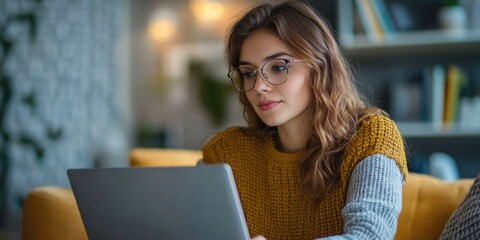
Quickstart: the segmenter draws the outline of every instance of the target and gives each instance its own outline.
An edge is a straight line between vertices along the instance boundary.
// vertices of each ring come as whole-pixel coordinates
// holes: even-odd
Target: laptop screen
[[[210,164],[193,167],[143,168],[111,168],[69,169],[67,172],[89,239],[237,239],[241,240],[250,239],[245,219],[230,166],[226,164]]]

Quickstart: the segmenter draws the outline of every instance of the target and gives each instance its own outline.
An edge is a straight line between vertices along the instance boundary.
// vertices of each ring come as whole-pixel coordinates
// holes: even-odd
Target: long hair
[[[305,148],[306,153],[300,163],[300,192],[305,196],[320,200],[338,181],[345,147],[356,133],[359,119],[369,113],[382,113],[379,109],[368,106],[359,93],[354,83],[350,68],[341,52],[327,23],[307,4],[300,1],[287,1],[276,5],[262,4],[252,9],[248,12],[233,25],[226,40],[226,57],[229,67],[236,68],[239,64],[240,50],[244,39],[253,31],[260,29],[265,29],[275,34],[293,50],[298,56],[311,63],[311,75],[310,88],[312,99],[312,103],[308,110],[312,127],[312,131]],[[243,114],[248,124],[248,128],[270,133],[277,128],[267,126],[258,116],[249,102],[244,92],[239,92],[239,98],[243,108]]]

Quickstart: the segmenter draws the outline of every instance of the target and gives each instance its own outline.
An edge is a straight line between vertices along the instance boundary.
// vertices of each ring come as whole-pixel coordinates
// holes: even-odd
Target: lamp
[[[196,21],[205,24],[207,24],[220,19],[223,16],[224,12],[224,4],[218,1],[208,0],[191,0],[190,2],[190,6]]]
[[[168,42],[174,39],[177,33],[177,17],[175,13],[169,9],[164,8],[156,10],[152,16],[152,17],[148,27],[148,34],[151,39],[156,42]]]

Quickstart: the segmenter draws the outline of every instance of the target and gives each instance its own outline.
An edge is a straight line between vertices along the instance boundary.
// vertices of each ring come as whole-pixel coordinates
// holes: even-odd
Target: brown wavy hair
[[[268,4],[262,4],[250,10],[233,25],[226,40],[225,52],[228,65],[232,68],[238,67],[241,47],[244,39],[253,31],[260,29],[265,29],[275,34],[293,50],[301,58],[311,63],[312,80],[310,80],[312,103],[308,110],[311,115],[312,131],[305,148],[306,153],[300,163],[301,178],[300,183],[300,193],[315,200],[321,200],[327,191],[337,183],[340,176],[340,169],[345,148],[348,143],[356,133],[359,120],[362,116],[371,113],[384,113],[380,110],[367,105],[355,86],[349,65],[340,50],[328,25],[314,9],[306,3],[299,1],[287,1],[276,5]],[[239,99],[243,106],[243,114],[248,124],[248,129],[269,133],[275,132],[277,128],[267,126],[258,116],[249,102],[244,92],[239,92]]]

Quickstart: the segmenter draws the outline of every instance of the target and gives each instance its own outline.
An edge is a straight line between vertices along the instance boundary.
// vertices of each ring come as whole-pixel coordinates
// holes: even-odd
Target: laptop
[[[192,167],[142,168],[138,167],[116,168],[68,169],[67,174],[89,239],[101,240],[108,239],[219,239],[246,240],[250,238],[247,226],[230,166],[226,164],[210,164]]]

